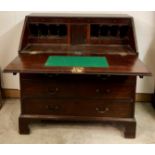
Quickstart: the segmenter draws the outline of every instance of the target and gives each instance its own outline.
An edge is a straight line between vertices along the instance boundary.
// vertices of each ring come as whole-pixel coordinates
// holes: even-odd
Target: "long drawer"
[[[49,80],[58,81],[56,80],[62,81],[66,81],[64,82],[71,81],[75,82],[79,81],[84,83],[87,82],[93,83],[94,81],[100,83],[122,83],[126,85],[133,84],[135,84],[136,77],[134,76],[118,76],[102,75],[93,75],[77,74],[26,74],[22,73],[21,75],[20,73],[21,80],[41,80],[43,82]]]
[[[132,99],[134,96],[135,88],[135,84],[133,79],[123,80],[118,82],[114,77],[114,80],[109,80],[109,82],[100,80],[101,79],[94,79],[94,80],[87,78],[89,79],[69,79],[64,80],[64,79],[59,77],[58,79],[52,78],[53,79],[47,78],[45,81],[45,78],[33,79],[21,79],[21,85],[22,91],[21,93],[22,97],[51,97],[56,98],[73,97],[77,97],[98,98],[109,98],[118,99],[122,98],[127,99]]]
[[[135,103],[128,101],[130,100],[91,100],[69,99],[56,99],[30,98],[26,98],[22,99],[22,114],[49,115],[59,115],[64,116],[62,115],[75,116],[84,116],[103,117],[122,117],[120,118],[132,117],[133,115],[133,104]]]

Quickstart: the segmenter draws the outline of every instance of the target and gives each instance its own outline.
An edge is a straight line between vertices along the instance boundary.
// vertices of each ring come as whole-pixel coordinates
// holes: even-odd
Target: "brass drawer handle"
[[[51,79],[52,77],[52,79],[58,76],[58,74],[44,74],[44,77]]]
[[[59,110],[59,106],[48,105],[47,104],[46,109],[54,112]]]
[[[96,89],[96,93],[99,93],[100,91],[100,89]]]
[[[111,76],[111,75],[104,76],[98,75],[99,78],[104,81],[108,80]]]
[[[103,114],[109,111],[109,108],[107,107],[103,110],[97,107],[96,110],[97,113]]]
[[[110,93],[112,91],[110,89],[106,89],[106,93]]]
[[[48,89],[48,91],[50,95],[54,95],[60,90],[57,88],[53,89],[55,90],[51,89]]]
[[[107,94],[111,92],[111,90],[110,89],[106,89],[105,92]],[[100,89],[96,89],[96,93],[100,93],[102,91]]]

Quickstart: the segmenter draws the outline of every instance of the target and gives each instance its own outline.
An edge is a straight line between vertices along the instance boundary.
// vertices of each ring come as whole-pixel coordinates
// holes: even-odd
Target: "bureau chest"
[[[150,73],[140,60],[138,58],[138,54],[136,49],[135,38],[133,23],[133,18],[129,16],[125,16],[81,17],[77,16],[73,17],[49,15],[36,15],[30,15],[26,17],[21,40],[19,55],[5,68],[4,72],[20,73],[21,105],[21,114],[19,118],[19,130],[20,134],[28,134],[30,131],[29,124],[36,120],[45,120],[73,122],[100,122],[112,124],[113,123],[121,125],[125,128],[124,133],[126,138],[134,138],[136,130],[135,111],[135,96],[136,80],[137,76],[141,77],[150,75]],[[88,66],[88,62],[86,60],[82,66],[80,62],[76,62],[78,66],[71,65],[67,66],[64,62],[57,62],[61,65],[49,66],[45,65],[49,57],[55,57],[55,56],[59,57],[70,58],[75,57],[81,59],[86,57],[93,58],[104,58],[107,60],[108,66],[104,67],[103,65],[98,67]],[[96,66],[97,60],[94,63]]]
[[[129,77],[125,76],[119,77],[95,76],[85,76],[77,75],[79,76],[67,75],[55,75],[53,76],[36,74],[27,76],[21,75],[21,89],[22,111],[23,114],[57,115],[62,116],[68,116],[66,115],[75,116],[86,116],[103,117],[101,116],[110,117],[124,117],[122,118],[132,117],[134,113],[135,81],[135,77]]]

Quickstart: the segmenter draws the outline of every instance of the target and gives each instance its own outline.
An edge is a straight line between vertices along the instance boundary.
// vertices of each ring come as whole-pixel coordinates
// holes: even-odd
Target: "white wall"
[[[121,11],[119,12],[87,12],[88,15],[88,13],[95,14],[101,14],[106,13],[128,14],[133,16],[135,21],[135,26],[136,30],[137,40],[139,55],[140,59],[143,61],[153,74],[155,77],[155,23],[155,12],[151,11],[147,12],[138,12],[134,11],[134,12]],[[17,53],[22,29],[25,15],[32,13],[33,12],[0,12],[0,63],[1,69],[5,69],[3,68],[19,53]],[[154,78],[152,77],[145,77],[144,79],[140,79],[138,78],[137,88],[137,92],[146,93],[152,93],[154,89]],[[3,88],[6,88],[19,89],[19,79],[18,75],[14,76],[11,74],[2,73],[2,84]],[[81,14],[83,13],[81,12],[75,12]],[[67,12],[70,13],[74,13],[72,12]]]

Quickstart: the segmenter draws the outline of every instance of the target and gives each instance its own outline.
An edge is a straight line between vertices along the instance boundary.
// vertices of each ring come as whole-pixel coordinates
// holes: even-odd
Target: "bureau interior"
[[[132,22],[133,19],[129,17],[127,18],[106,18],[102,17],[98,18],[80,17],[70,17],[66,18],[60,17],[30,17],[28,16],[25,21],[25,25],[23,31],[23,38],[24,38],[22,42],[20,51],[24,53],[32,52],[55,53],[65,53],[71,51],[72,54],[75,51],[79,51],[84,52],[105,54],[106,53],[120,53],[137,54],[136,49],[134,34],[134,28]]]
[[[39,24],[31,23],[33,24],[29,24],[30,37],[60,37],[65,36],[63,37],[67,36],[67,25],[63,24],[49,24],[37,23]]]

